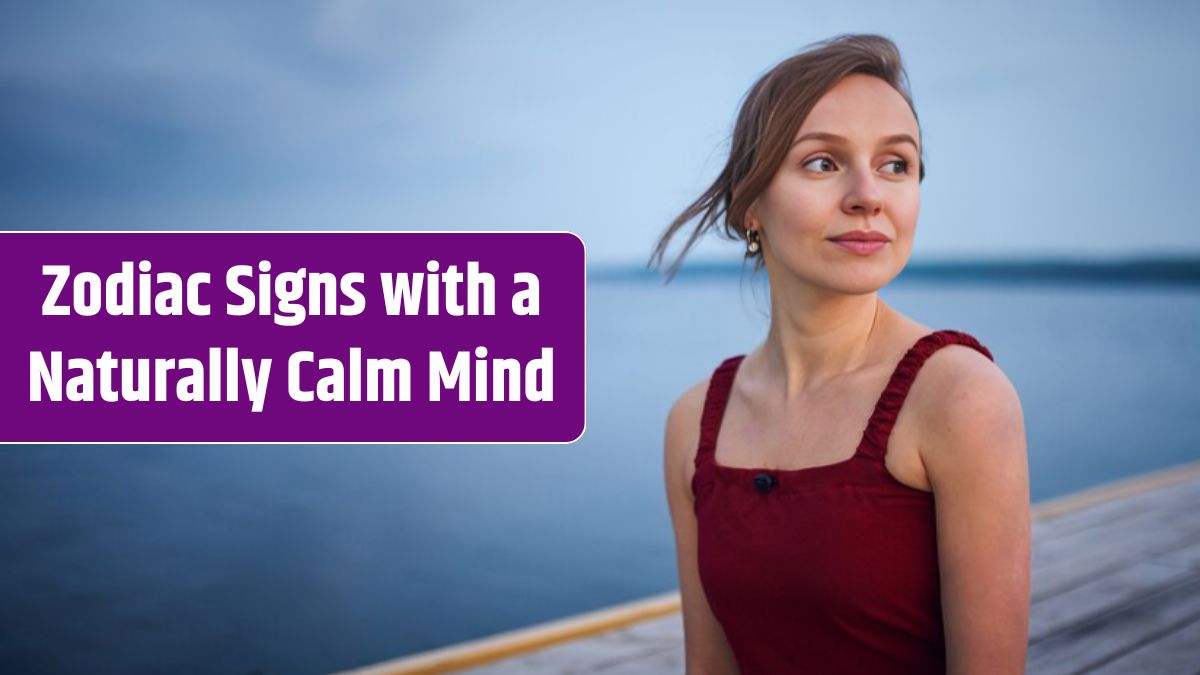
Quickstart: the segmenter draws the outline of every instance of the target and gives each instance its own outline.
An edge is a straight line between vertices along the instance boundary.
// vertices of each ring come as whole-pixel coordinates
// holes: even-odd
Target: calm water
[[[672,537],[661,485],[661,440],[664,415],[675,396],[726,357],[753,348],[766,327],[764,293],[735,278],[660,285],[653,282],[607,282],[588,285],[588,431],[570,446],[132,446],[0,446],[0,672],[111,672],[314,673],[357,666],[676,588]],[[901,281],[882,292],[891,305],[930,326],[968,330],[990,348],[1022,396],[1029,440],[1032,493],[1035,501],[1200,457],[1200,291],[1193,287],[1049,285],[947,285]]]

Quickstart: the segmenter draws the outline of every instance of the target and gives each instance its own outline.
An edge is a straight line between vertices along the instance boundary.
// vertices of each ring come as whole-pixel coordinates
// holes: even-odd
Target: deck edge
[[[490,636],[342,672],[341,675],[425,675],[452,672],[531,652],[554,645],[590,636],[679,612],[681,605],[679,591],[673,591],[653,596]]]

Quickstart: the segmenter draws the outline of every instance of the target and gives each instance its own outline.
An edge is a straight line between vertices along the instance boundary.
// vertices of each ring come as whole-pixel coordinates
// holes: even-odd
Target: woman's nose
[[[847,213],[873,215],[878,213],[882,209],[883,196],[876,183],[876,178],[867,170],[855,170],[850,172],[849,177],[850,183],[843,204],[843,208]]]

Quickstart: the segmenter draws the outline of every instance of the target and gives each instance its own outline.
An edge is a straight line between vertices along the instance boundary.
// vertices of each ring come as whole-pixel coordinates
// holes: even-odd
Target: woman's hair
[[[673,277],[683,259],[704,232],[712,228],[723,215],[723,237],[732,240],[745,239],[744,219],[749,208],[770,183],[788,153],[795,135],[821,96],[846,76],[858,72],[883,79],[905,98],[916,117],[907,80],[898,49],[890,39],[877,34],[838,35],[809,46],[803,51],[779,63],[759,79],[744,97],[733,133],[728,160],[717,178],[705,192],[677,216],[659,238],[648,265],[660,268],[669,240],[689,221],[700,216],[683,249],[668,268],[668,280]],[[763,265],[761,248],[758,253],[745,255],[755,258],[755,272]],[[925,177],[926,163],[922,155],[919,162],[919,181]]]

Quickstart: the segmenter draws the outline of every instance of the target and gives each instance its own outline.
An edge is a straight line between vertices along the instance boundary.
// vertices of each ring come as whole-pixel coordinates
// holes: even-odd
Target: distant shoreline
[[[1086,261],[1043,259],[932,261],[911,261],[896,281],[935,281],[1032,282],[1087,282],[1146,283],[1180,285],[1200,285],[1200,257],[1178,258],[1157,258],[1146,257],[1116,260]],[[753,266],[730,262],[697,262],[683,265],[675,278],[680,281],[742,276],[750,274]],[[588,281],[651,281],[665,279],[664,275],[636,264],[591,265],[588,270]]]

